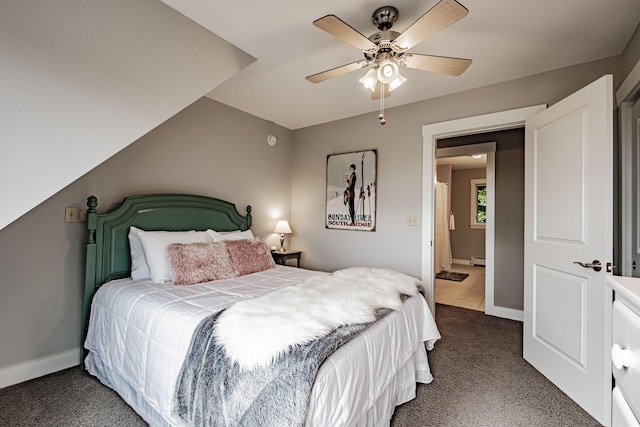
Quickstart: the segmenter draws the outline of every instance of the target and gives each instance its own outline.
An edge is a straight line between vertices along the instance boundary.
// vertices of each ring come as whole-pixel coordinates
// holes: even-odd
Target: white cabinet
[[[628,404],[619,387],[615,386],[613,390],[612,397],[612,426],[619,427],[619,426],[634,427],[640,427],[640,424]]]
[[[612,427],[631,426],[640,427],[640,279],[616,276],[609,276],[606,281],[614,291],[615,295],[612,312],[612,346],[611,350],[612,370],[615,386],[612,392]]]

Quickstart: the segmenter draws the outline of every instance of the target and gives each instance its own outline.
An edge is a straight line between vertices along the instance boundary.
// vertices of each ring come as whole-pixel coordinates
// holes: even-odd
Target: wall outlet
[[[83,208],[77,207],[65,207],[65,222],[69,223],[78,222],[84,222],[86,219],[86,212]]]
[[[418,217],[415,215],[410,215],[408,216],[407,217],[407,225],[410,226],[418,226]]]

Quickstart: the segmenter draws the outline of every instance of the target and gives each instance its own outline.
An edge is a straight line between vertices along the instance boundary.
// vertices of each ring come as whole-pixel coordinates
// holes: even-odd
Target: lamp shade
[[[397,64],[393,61],[389,60],[384,60],[380,65],[377,72],[377,77],[380,82],[384,84],[389,84],[395,80],[399,74],[399,68]]]
[[[389,90],[392,91],[404,83],[407,79],[404,77],[399,73],[398,73],[396,78],[390,83],[389,84]]]
[[[274,229],[274,233],[288,234],[293,232],[292,231],[287,221],[285,220],[279,220],[276,225]]]
[[[374,91],[377,82],[376,69],[371,68],[361,79],[358,80],[363,84],[364,88]]]

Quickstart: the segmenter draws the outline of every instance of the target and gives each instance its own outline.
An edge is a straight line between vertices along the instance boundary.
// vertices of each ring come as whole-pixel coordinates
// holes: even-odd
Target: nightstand
[[[295,259],[297,262],[297,267],[300,268],[300,263],[302,251],[292,250],[287,250],[283,251],[277,250],[272,250],[271,253],[275,262],[281,265],[286,265],[287,260],[291,259]]]

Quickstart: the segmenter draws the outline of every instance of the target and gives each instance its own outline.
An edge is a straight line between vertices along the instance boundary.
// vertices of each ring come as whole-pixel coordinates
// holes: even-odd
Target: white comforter
[[[278,266],[273,269],[231,279],[190,286],[180,286],[122,279],[103,285],[94,297],[88,334],[85,346],[90,352],[85,362],[88,371],[117,392],[152,426],[181,425],[180,421],[171,415],[171,403],[176,379],[189,346],[193,332],[201,320],[239,300],[256,297],[281,287],[299,283],[312,276],[324,273],[290,267]],[[423,297],[413,297],[406,300],[401,311],[393,312],[339,349],[323,364],[317,375],[307,416],[307,426],[387,425],[394,407],[415,397],[415,382],[430,383],[432,378],[423,341],[430,350],[440,335]]]

